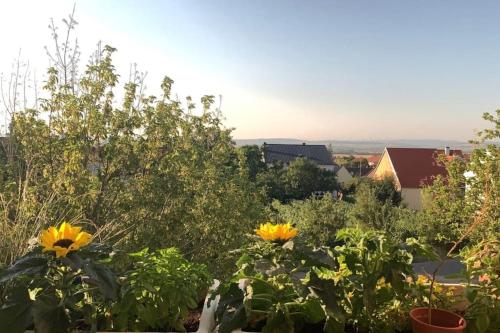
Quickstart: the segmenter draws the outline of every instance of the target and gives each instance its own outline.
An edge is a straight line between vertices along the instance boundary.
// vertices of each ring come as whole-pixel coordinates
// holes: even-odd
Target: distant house
[[[374,179],[382,179],[386,177],[392,177],[398,190],[400,191],[402,200],[410,208],[418,210],[422,209],[422,187],[432,184],[435,177],[439,175],[446,176],[446,171],[445,167],[436,161],[436,157],[441,154],[445,154],[448,158],[463,157],[462,150],[451,150],[447,147],[443,150],[428,148],[385,148],[385,149],[376,167],[368,176]]]
[[[305,143],[301,144],[268,144],[264,143],[263,147],[264,153],[264,160],[267,165],[271,165],[276,162],[281,162],[286,166],[299,157],[304,157],[317,164],[321,168],[332,171],[336,171],[336,166],[333,162],[332,156],[325,145],[306,145]]]
[[[374,168],[370,166],[350,166],[346,167],[347,171],[354,177],[363,177],[368,175]]]
[[[381,155],[373,155],[366,157],[366,158],[368,162],[369,166],[373,167],[376,166],[381,157]]]
[[[341,184],[345,184],[351,182],[354,178],[353,176],[345,166],[340,166],[336,171],[336,178],[338,183]]]

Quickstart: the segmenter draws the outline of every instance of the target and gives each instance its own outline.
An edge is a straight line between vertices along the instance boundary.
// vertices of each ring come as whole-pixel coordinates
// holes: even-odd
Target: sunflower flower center
[[[73,240],[69,239],[63,239],[59,240],[52,245],[57,246],[61,246],[59,247],[69,248],[74,242]]]

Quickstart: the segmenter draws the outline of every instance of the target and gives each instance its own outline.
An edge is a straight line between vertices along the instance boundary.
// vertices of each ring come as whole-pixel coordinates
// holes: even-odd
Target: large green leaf
[[[70,328],[69,319],[63,307],[59,305],[58,299],[55,295],[52,294],[48,295],[39,295],[33,305],[33,313],[35,328],[36,333],[68,333]]]
[[[319,278],[315,271],[311,271],[307,276],[308,280],[307,284],[311,291],[322,301],[326,308],[326,312],[332,315],[340,321],[342,321],[344,316],[344,312],[341,303],[342,299],[342,295],[339,289],[340,289],[335,283],[333,279],[331,280],[326,280]]]
[[[14,264],[4,271],[0,277],[0,283],[5,282],[22,275],[37,276],[44,275],[48,269],[47,258],[39,256],[28,255],[16,261]]]
[[[305,316],[306,322],[314,324],[323,321],[325,318],[325,312],[322,307],[321,304],[320,300],[316,298],[308,298],[305,302],[301,304],[302,310]]]
[[[0,308],[0,327],[2,332],[17,333],[23,333],[33,323],[32,314],[32,302],[29,297],[28,290],[23,287],[15,287],[8,295],[2,308]]]
[[[110,299],[116,299],[119,287],[116,277],[112,271],[107,266],[89,261],[86,261],[83,267],[84,272],[88,275],[90,279],[90,283],[97,285],[97,286],[104,297]]]
[[[262,333],[294,333],[294,324],[290,317],[286,315],[285,309],[279,306],[269,313],[266,324],[263,329]]]
[[[231,283],[228,285],[224,285],[219,288],[221,295],[216,312],[217,318],[220,324],[219,329],[219,333],[229,333],[236,329],[245,327],[247,323],[247,318],[245,308],[243,304],[244,295],[242,290],[239,288],[237,283]]]

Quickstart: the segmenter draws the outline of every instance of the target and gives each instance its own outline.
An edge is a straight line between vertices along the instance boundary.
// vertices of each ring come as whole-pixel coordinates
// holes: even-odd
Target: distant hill
[[[443,148],[447,146],[453,149],[460,149],[467,152],[472,150],[472,145],[466,142],[451,140],[370,140],[302,140],[290,138],[261,138],[257,139],[238,139],[234,140],[237,146],[250,145],[257,145],[261,146],[264,142],[271,144],[300,144],[305,142],[307,144],[322,144],[333,147],[333,152],[337,154],[377,154],[382,152],[385,147],[434,148]]]

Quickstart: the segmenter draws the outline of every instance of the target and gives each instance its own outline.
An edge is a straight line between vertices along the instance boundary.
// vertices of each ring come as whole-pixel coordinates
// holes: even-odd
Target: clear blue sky
[[[256,1],[77,1],[78,34],[81,38],[84,57],[100,39],[118,48],[117,63],[125,74],[129,63],[136,62],[149,73],[148,84],[153,91],[165,73],[176,80],[179,96],[190,94],[198,97],[205,93],[223,95],[222,106],[228,126],[235,127],[236,138],[289,137],[308,139],[403,139],[428,138],[467,140],[473,136],[473,129],[482,129],[481,113],[500,108],[500,1]],[[26,57],[41,57],[44,52],[26,50],[26,42],[32,47],[49,43],[49,33],[45,28],[50,17],[58,20],[71,10],[73,2],[60,0],[39,4],[35,2],[2,2],[2,8],[14,7],[8,14],[0,14],[2,32],[28,10],[29,19],[22,23],[25,31],[3,41],[2,49],[13,51],[1,54],[0,71],[6,71],[6,58],[10,61],[21,46]]]

